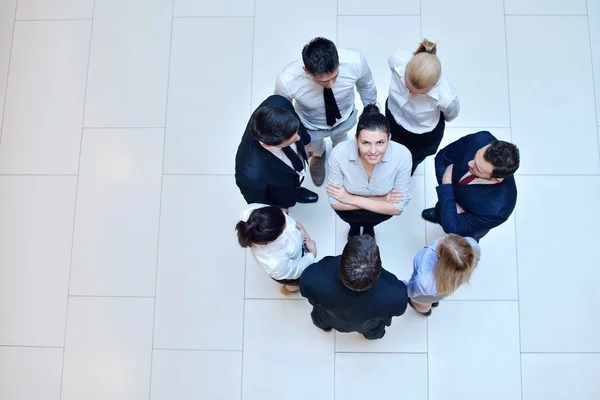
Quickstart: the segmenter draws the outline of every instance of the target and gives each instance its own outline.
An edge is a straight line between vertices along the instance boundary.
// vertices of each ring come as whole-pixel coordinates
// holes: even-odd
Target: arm
[[[460,106],[458,97],[454,97],[452,101],[449,103],[447,107],[441,108],[440,109],[444,116],[444,120],[448,122],[449,122],[453,120],[458,116],[460,110]]]
[[[450,184],[446,184],[436,187],[440,208],[440,223],[443,229],[447,233],[454,233],[464,237],[468,236],[472,236],[478,232],[490,229],[502,223],[502,221],[496,221],[469,212],[457,213],[456,201],[454,194],[454,187]]]
[[[360,54],[360,61],[359,78],[356,83],[357,90],[362,100],[363,106],[370,104],[375,104],[377,101],[377,92],[374,80],[369,66],[365,58]]]
[[[291,102],[292,102],[292,96],[287,86],[282,77],[283,71],[278,74],[278,75],[276,79],[274,91],[274,94],[279,95],[284,97]]]
[[[390,215],[400,215],[401,211],[396,208],[395,204],[389,202],[384,200],[380,197],[369,198],[348,193],[341,185],[339,188],[342,192],[341,203],[356,207],[351,209],[363,209],[381,214]],[[330,192],[330,188],[328,187],[327,191]],[[335,209],[341,209],[333,207]]]
[[[443,90],[442,93],[443,98],[441,99],[441,103],[438,109],[443,113],[445,121],[449,122],[455,119],[459,115],[460,107],[457,90],[449,83],[445,77],[443,77],[444,82],[442,85]]]
[[[394,182],[393,190],[399,191],[404,197],[401,201],[393,204],[398,211],[401,212],[405,209],[412,197],[410,192],[411,178],[412,161],[412,157],[410,153],[407,149],[403,149],[404,154],[402,156],[402,160],[396,173],[396,176]]]
[[[331,154],[327,159],[327,181],[328,185],[330,184],[343,186],[344,176],[341,170],[337,156],[338,152],[334,149]],[[354,206],[340,202],[328,193],[328,199],[331,206],[334,210],[342,211],[357,210],[359,209],[359,207]]]
[[[442,177],[448,165],[454,164],[459,154],[461,154],[466,144],[469,142],[473,135],[467,135],[439,150],[435,158],[435,167],[436,177],[439,185],[442,183]]]
[[[241,193],[248,204],[257,203],[265,204],[269,204],[266,197],[266,191],[267,185],[263,182],[246,177],[242,176],[236,176],[236,183]]]
[[[271,277],[278,280],[287,279],[296,279],[300,277],[305,269],[315,261],[315,256],[309,252],[304,255],[303,257],[298,260],[288,259],[281,262],[271,273]]]

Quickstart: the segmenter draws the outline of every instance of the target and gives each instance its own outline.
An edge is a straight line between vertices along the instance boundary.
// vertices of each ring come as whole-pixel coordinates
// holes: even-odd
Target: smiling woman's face
[[[376,164],[381,161],[389,143],[389,136],[386,132],[378,130],[379,131],[373,131],[362,129],[359,133],[357,137],[358,152],[360,157],[369,164]]]

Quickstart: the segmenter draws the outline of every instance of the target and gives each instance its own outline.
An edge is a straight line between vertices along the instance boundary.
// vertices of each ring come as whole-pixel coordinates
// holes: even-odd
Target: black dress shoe
[[[413,304],[410,298],[408,298],[408,304],[417,312],[423,315],[424,316],[430,316],[432,313],[432,309],[425,313],[418,310],[416,308]]]
[[[434,307],[434,308],[439,306],[439,302],[434,302],[433,304],[432,302],[432,307]]]
[[[427,221],[434,223],[438,223],[438,222],[435,216],[435,208],[429,208],[422,211],[422,218],[426,220]]]
[[[300,203],[316,203],[318,200],[318,194],[315,193],[305,188],[301,187],[297,189],[297,202]]]

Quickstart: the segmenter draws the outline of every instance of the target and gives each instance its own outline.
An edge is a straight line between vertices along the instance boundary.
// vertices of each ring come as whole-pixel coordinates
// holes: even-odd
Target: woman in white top
[[[390,141],[390,133],[389,124],[385,116],[380,113],[376,105],[368,105],[364,110],[358,122],[355,140],[342,142],[334,148],[328,160],[328,181],[327,190],[331,206],[342,219],[351,225],[348,237],[361,234],[360,229],[363,228],[363,234],[369,234],[374,237],[374,226],[396,215],[400,215],[411,199],[410,190],[411,154],[405,146]]]
[[[480,258],[480,249],[478,243],[472,238],[451,234],[446,237],[435,239],[416,255],[413,262],[413,274],[407,285],[410,306],[423,315],[428,316],[432,313],[431,308],[439,306],[439,301],[450,295],[464,283],[468,282]]]
[[[449,82],[442,73],[441,63],[436,54],[436,44],[424,39],[414,53],[401,49],[395,52],[389,59],[389,65],[392,73],[389,96],[386,102],[386,115],[390,123],[392,140],[404,145],[411,151],[413,160],[412,171],[428,156],[436,153],[442,139],[445,127],[445,121],[451,121],[457,117],[460,109],[459,102],[456,90]]]
[[[278,207],[254,203],[249,205],[242,213],[236,227],[239,245],[245,248],[249,248],[256,261],[269,275],[273,279],[282,284],[282,293],[287,294],[298,291],[299,278],[306,267],[314,263],[317,253],[316,244],[305,231],[302,225],[297,222]]]

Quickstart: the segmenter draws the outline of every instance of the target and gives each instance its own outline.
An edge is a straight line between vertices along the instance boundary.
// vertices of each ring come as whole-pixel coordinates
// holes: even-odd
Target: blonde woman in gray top
[[[380,113],[376,105],[371,104],[366,106],[358,122],[355,140],[342,142],[334,148],[328,162],[328,180],[327,191],[331,205],[341,219],[350,224],[349,238],[360,234],[369,234],[374,237],[374,226],[396,215],[401,215],[411,198],[410,189],[412,158],[410,151],[403,145],[390,141],[390,128],[386,117]]]

